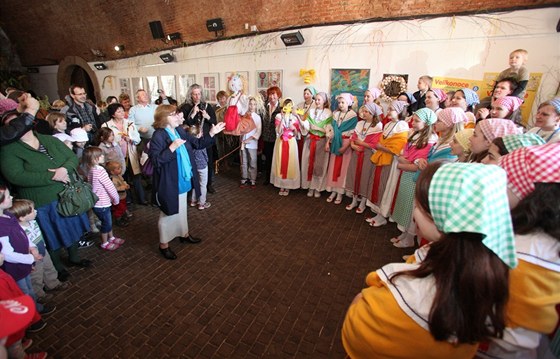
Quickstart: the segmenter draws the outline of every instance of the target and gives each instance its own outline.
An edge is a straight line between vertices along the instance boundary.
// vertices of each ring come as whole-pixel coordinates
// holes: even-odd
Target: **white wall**
[[[106,76],[114,76],[118,79],[149,76],[212,73],[220,73],[221,88],[225,89],[225,71],[249,71],[249,93],[256,93],[256,70],[283,70],[283,90],[285,95],[300,100],[304,84],[299,75],[300,68],[315,68],[317,75],[314,85],[319,90],[329,92],[331,68],[371,68],[370,86],[378,84],[384,73],[409,73],[409,91],[416,91],[416,79],[424,74],[481,80],[484,72],[499,72],[508,66],[508,54],[514,49],[523,48],[529,51],[529,61],[527,66],[531,72],[543,72],[543,81],[536,102],[552,97],[557,90],[560,77],[560,37],[555,28],[560,15],[560,8],[546,8],[487,15],[448,17],[426,20],[391,21],[374,23],[307,28],[301,30],[305,41],[303,45],[286,48],[280,40],[280,32],[177,49],[172,51],[176,59],[175,63],[163,64],[158,53],[122,60],[105,62],[109,69],[96,72],[100,85]],[[41,67],[41,80],[46,93],[56,93],[50,86],[56,86],[56,81],[48,80]],[[102,97],[120,94],[119,81],[114,81],[118,85],[102,89]]]

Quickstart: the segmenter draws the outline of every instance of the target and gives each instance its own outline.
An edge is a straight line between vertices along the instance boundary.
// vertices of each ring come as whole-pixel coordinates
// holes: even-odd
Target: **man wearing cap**
[[[95,108],[87,102],[87,94],[84,88],[77,85],[72,85],[69,89],[71,100],[69,105],[63,108],[60,112],[66,115],[69,130],[76,128],[83,128],[88,134],[89,142],[92,143],[99,124],[99,119]]]

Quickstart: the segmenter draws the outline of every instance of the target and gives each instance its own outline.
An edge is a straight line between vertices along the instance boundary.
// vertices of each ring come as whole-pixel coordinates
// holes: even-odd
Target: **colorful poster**
[[[203,98],[206,102],[214,104],[218,103],[217,102],[216,95],[219,90],[218,88],[219,84],[219,74],[215,73],[211,73],[207,74],[201,74],[200,77],[202,81],[199,82],[202,87],[203,91]]]
[[[257,87],[257,92],[260,93],[264,101],[267,101],[266,91],[269,87],[278,86],[282,91],[282,70],[275,70],[271,71],[256,71]]]
[[[542,73],[530,73],[529,77],[529,81],[526,89],[526,93],[524,98],[524,102],[521,107],[521,111],[522,123],[527,126],[530,116],[531,116],[531,112],[536,95],[539,88],[542,77]],[[484,91],[484,97],[488,97],[491,95],[494,85],[495,80],[499,73],[484,73],[484,80],[485,84]]]
[[[356,112],[359,104],[363,103],[363,97],[364,93],[369,87],[370,69],[331,69],[331,108],[334,112],[338,105],[336,99],[339,94],[346,92],[351,93],[354,97],[354,103],[352,107]]]

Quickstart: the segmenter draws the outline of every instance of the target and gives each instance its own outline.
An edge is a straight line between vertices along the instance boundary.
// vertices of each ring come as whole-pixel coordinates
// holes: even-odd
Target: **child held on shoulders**
[[[529,78],[529,70],[525,66],[528,59],[528,54],[527,50],[521,49],[516,49],[509,54],[509,67],[504,70],[500,73],[496,79],[496,83],[506,78],[512,78],[516,80],[518,84],[517,88],[514,91],[510,96],[515,96],[524,99],[526,92],[526,88],[528,84]]]
[[[124,243],[123,239],[114,236],[112,229],[111,204],[117,205],[120,201],[116,187],[110,179],[106,171],[101,165],[104,161],[104,156],[102,150],[97,147],[89,147],[84,152],[82,161],[86,166],[88,182],[92,185],[93,191],[99,198],[93,208],[94,213],[101,220],[101,239],[102,241],[101,248],[105,250],[112,251],[116,250]]]
[[[127,211],[126,195],[126,191],[131,187],[124,179],[122,175],[123,169],[121,163],[114,161],[108,161],[105,166],[108,173],[119,195],[119,203],[111,205],[111,211],[115,219],[115,223],[120,227],[125,227],[129,225],[129,219],[133,215]]]
[[[34,291],[40,301],[46,296],[45,291],[63,290],[69,287],[69,282],[60,282],[58,279],[58,273],[53,264],[49,254],[46,249],[46,245],[40,228],[36,220],[37,211],[35,210],[33,201],[25,199],[18,199],[13,201],[12,207],[6,210],[17,218],[21,227],[25,232],[28,238],[35,246],[30,248],[30,252],[37,258],[41,256],[42,258],[34,262],[34,269],[31,273],[31,283]]]

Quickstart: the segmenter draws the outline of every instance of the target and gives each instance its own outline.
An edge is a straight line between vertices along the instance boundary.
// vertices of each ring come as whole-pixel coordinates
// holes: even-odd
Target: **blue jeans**
[[[42,304],[37,302],[37,297],[33,289],[31,281],[31,276],[29,275],[17,281],[16,282],[16,283],[23,293],[32,297],[34,301],[36,306],[36,310],[39,312],[43,311],[43,306]]]
[[[108,233],[112,230],[112,226],[111,207],[107,207],[101,208],[93,207],[93,211],[97,217],[98,217],[101,222],[101,226],[100,231],[102,233]]]

